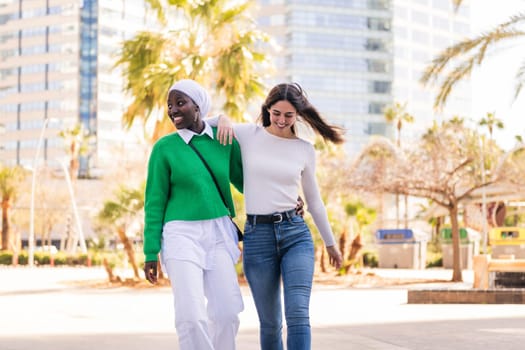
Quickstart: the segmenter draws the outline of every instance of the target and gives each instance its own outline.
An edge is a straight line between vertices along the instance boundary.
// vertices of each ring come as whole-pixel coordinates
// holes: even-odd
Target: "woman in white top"
[[[341,129],[327,124],[307,98],[299,85],[286,83],[275,86],[270,92],[261,108],[262,126],[249,123],[232,125],[226,116],[210,119],[210,124],[219,124],[219,139],[231,141],[231,128],[241,147],[244,177],[244,193],[247,215],[243,248],[243,261],[244,271],[253,296],[259,317],[261,350],[282,350],[281,280],[283,285],[284,305],[287,328],[287,350],[310,349],[311,339],[309,316],[309,306],[314,270],[314,246],[311,234],[302,217],[296,214],[295,207],[301,186],[308,210],[311,214],[328,251],[330,263],[338,269],[342,263],[342,257],[337,247],[317,185],[315,170],[316,161],[314,145],[296,136],[295,124],[298,119],[304,121],[326,140],[336,143],[343,142]]]

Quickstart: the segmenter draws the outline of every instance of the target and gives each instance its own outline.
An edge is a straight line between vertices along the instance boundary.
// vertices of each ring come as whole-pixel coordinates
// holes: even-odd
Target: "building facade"
[[[471,106],[471,88],[467,81],[454,91],[445,109],[436,113],[432,106],[435,90],[421,85],[419,79],[424,68],[440,50],[470,33],[470,10],[467,2],[456,13],[450,0],[258,0],[257,18],[260,28],[270,34],[276,43],[276,50],[267,53],[275,56],[276,72],[268,85],[283,81],[299,82],[312,101],[330,121],[347,129],[347,148],[351,155],[357,153],[373,134],[394,136],[393,127],[386,122],[383,113],[385,108],[397,102],[406,103],[407,109],[415,118],[415,124],[404,126],[403,137],[409,138],[418,136],[436,120],[453,115],[468,116]],[[129,135],[121,129],[121,116],[127,102],[122,93],[123,82],[119,70],[113,67],[120,42],[148,26],[144,0],[23,0],[0,0],[0,160],[8,164],[32,165],[42,130],[42,158],[51,160],[64,153],[64,141],[58,135],[58,131],[80,122],[91,135],[90,157],[82,159],[81,172],[93,166],[103,167],[106,162],[111,162],[111,150],[119,144],[129,143]]]
[[[143,0],[23,0],[0,0],[0,122],[1,126],[0,160],[7,165],[33,166],[37,149],[41,150],[40,157],[51,163],[58,157],[64,157],[65,141],[57,134],[62,130],[72,127],[80,122],[90,136],[89,155],[82,158],[79,176],[85,175],[89,167],[101,167],[112,160],[111,150],[120,144],[129,142],[129,134],[124,132],[121,126],[121,117],[127,101],[123,94],[123,80],[118,69],[113,66],[122,40],[132,37],[137,31],[146,28],[146,6]]]
[[[347,129],[347,149],[351,155],[357,153],[372,135],[394,136],[393,127],[387,123],[383,114],[385,108],[397,102],[405,104],[408,112],[414,115],[416,124],[406,127],[408,135],[417,136],[436,119],[455,114],[465,115],[470,112],[471,91],[468,82],[454,92],[446,109],[438,113],[432,109],[435,91],[420,84],[419,79],[424,68],[440,50],[470,33],[468,4],[464,4],[459,12],[455,13],[449,0],[258,0],[258,24],[275,39],[275,64],[277,71],[270,84],[283,81],[298,82],[307,92],[309,97],[327,119]]]

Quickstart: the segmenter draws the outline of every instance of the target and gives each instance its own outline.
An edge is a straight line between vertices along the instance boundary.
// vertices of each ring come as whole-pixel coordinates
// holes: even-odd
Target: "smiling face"
[[[167,98],[168,116],[177,129],[189,129],[196,132],[200,132],[200,126],[203,124],[199,114],[199,107],[194,103],[192,99],[182,92],[175,90],[171,90]]]
[[[284,137],[288,138],[295,137],[294,133],[292,128],[295,123],[297,119],[297,111],[293,105],[286,100],[282,100],[277,102],[268,108],[268,112],[270,117],[270,124],[267,128],[268,131],[277,136]]]

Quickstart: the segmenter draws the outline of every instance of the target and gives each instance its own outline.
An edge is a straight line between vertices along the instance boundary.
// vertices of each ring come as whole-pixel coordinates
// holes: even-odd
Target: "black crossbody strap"
[[[230,210],[220,188],[216,178],[209,166],[201,154],[191,142],[187,144],[195,151],[195,152],[199,157],[209,172],[215,184],[223,202],[227,209],[228,209],[229,212]]]

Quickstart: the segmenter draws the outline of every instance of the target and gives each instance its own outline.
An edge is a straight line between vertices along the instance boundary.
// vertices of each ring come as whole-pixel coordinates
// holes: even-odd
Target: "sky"
[[[525,41],[521,40],[521,47],[515,45],[498,50],[496,54],[492,54],[487,57],[481,66],[475,69],[472,74],[473,96],[473,119],[480,120],[489,112],[495,112],[496,117],[504,122],[506,128],[502,131],[497,128],[494,132],[494,137],[500,146],[507,150],[511,149],[516,144],[515,135],[520,135],[525,138],[525,89],[514,101],[515,76],[522,62],[525,62]],[[473,33],[478,33],[492,29],[496,25],[505,21],[512,15],[519,13],[525,13],[525,0],[466,0],[471,7]]]

